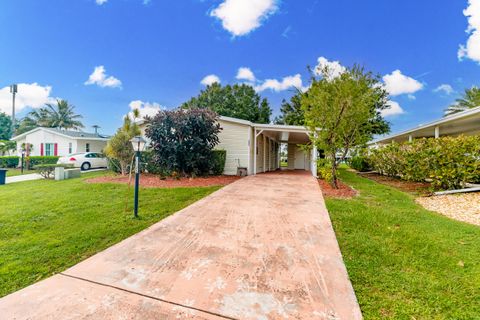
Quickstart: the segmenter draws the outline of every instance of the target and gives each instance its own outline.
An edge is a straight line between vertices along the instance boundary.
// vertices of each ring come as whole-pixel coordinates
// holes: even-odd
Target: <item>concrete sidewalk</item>
[[[19,175],[11,177],[6,177],[6,184],[27,181],[38,180],[43,178],[40,174],[34,173],[31,174]],[[86,173],[100,171],[104,171],[108,169],[100,168],[98,169],[93,169],[86,171],[81,171],[82,174]]]
[[[0,309],[5,319],[182,319],[361,319],[360,310],[350,283],[318,184],[314,178],[305,174],[264,174],[245,178],[231,184],[147,229],[55,276],[0,299]]]

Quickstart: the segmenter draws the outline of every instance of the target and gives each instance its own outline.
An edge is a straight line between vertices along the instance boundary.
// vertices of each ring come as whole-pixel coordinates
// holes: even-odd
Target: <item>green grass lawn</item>
[[[15,176],[22,175],[21,170],[22,169],[19,169],[7,168],[8,172],[7,170],[6,176],[9,177]],[[22,174],[28,174],[37,172],[34,170],[24,170],[24,173]]]
[[[455,221],[424,209],[415,203],[412,196],[397,190],[358,176],[354,173],[341,169],[341,179],[361,192],[359,196],[350,200],[326,199],[327,205],[348,271],[365,319],[480,319],[480,227]]]
[[[0,187],[0,297],[61,271],[141,230],[218,189],[219,187],[198,188],[148,189],[140,189],[140,219],[132,219],[133,188],[128,190],[126,185],[116,184],[88,184],[82,181],[86,178],[101,175],[106,173],[87,173],[80,178],[62,181],[52,181],[42,180],[17,183]],[[124,210],[128,198],[127,212]]]

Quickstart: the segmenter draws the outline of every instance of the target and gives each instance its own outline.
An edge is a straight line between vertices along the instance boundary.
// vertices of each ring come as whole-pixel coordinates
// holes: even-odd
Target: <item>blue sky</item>
[[[160,108],[173,108],[197,94],[208,80],[219,79],[222,83],[251,82],[260,94],[269,99],[276,115],[282,99],[291,96],[294,86],[308,87],[307,66],[315,67],[320,61],[336,70],[359,63],[383,77],[390,92],[393,108],[387,118],[392,124],[393,132],[441,117],[445,107],[452,103],[465,88],[480,84],[480,0],[327,1],[323,0],[176,0],[17,0],[0,2],[0,110],[10,113],[10,98],[7,86],[13,82],[21,84],[18,103],[21,116],[57,97],[69,100],[83,116],[85,125],[100,124],[104,133],[113,133],[132,106],[140,107],[145,114]]]

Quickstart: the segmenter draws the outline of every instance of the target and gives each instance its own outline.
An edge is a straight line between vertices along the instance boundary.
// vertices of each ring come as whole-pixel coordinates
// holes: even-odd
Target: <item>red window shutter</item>
[[[55,143],[54,146],[54,156],[57,156],[58,154],[58,143]]]
[[[41,143],[40,148],[40,155],[43,156],[44,154],[44,145],[45,144]]]

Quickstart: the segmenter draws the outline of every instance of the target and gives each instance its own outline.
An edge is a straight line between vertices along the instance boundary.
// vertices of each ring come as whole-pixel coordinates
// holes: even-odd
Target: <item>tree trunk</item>
[[[337,165],[335,156],[336,154],[334,153],[331,155],[332,159],[332,169],[331,167],[332,175],[332,183],[331,181],[332,186],[334,189],[338,189],[338,185],[336,169]]]

